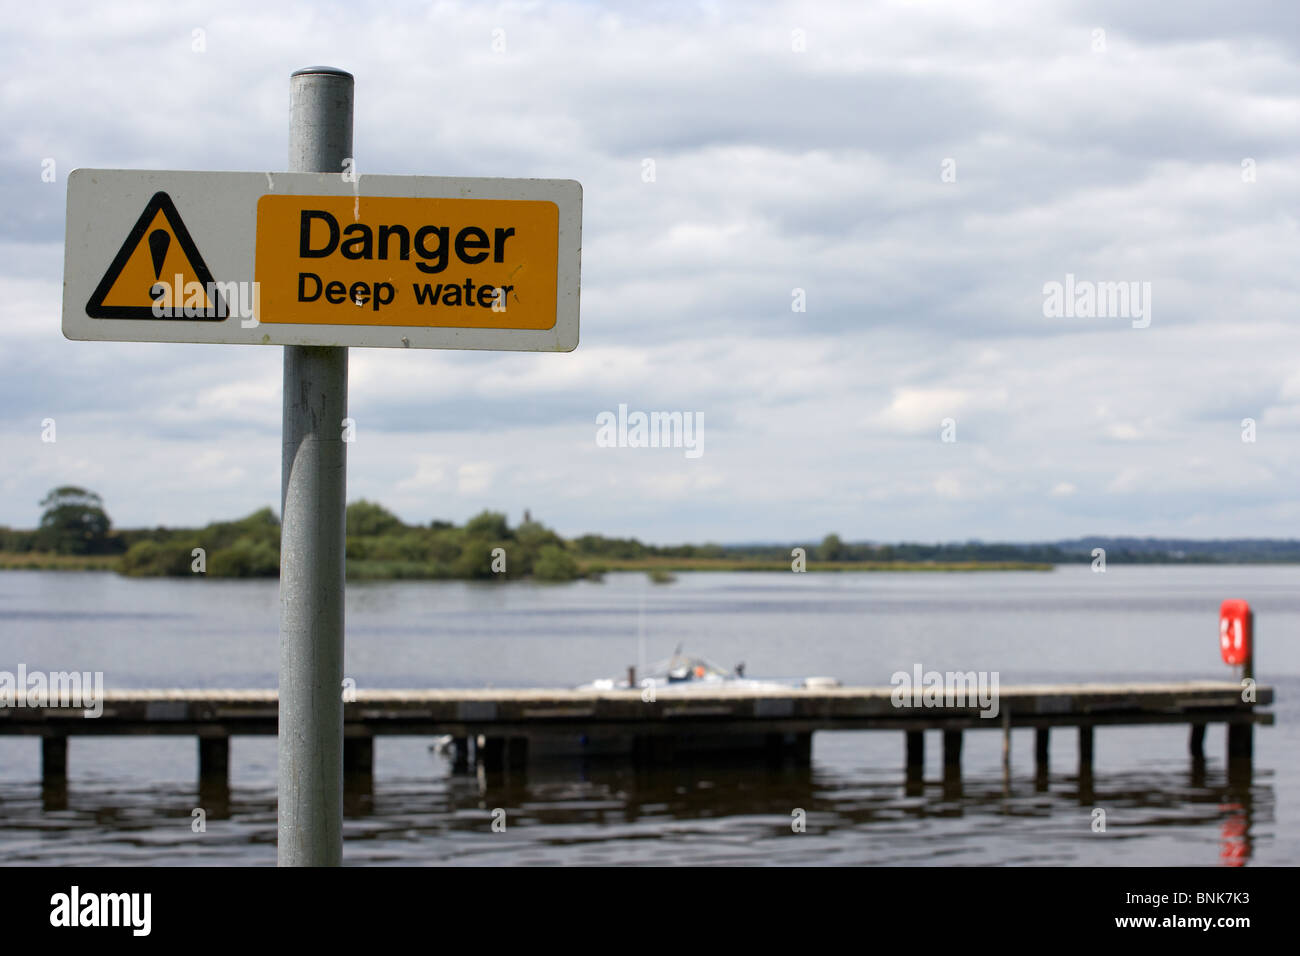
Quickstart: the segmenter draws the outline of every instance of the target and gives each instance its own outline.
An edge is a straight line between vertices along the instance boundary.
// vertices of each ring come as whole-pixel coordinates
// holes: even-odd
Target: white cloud
[[[1133,424],[1126,422],[1119,422],[1111,424],[1106,427],[1105,432],[1109,437],[1123,441],[1130,441],[1138,439],[1142,437],[1142,432]]]
[[[490,488],[497,468],[490,462],[470,462],[457,466],[457,491],[464,495],[476,495],[481,494]]]
[[[442,458],[433,456],[421,455],[417,457],[416,471],[413,475],[396,481],[395,488],[399,491],[419,491],[432,490],[440,487],[444,483],[446,475],[446,468]]]

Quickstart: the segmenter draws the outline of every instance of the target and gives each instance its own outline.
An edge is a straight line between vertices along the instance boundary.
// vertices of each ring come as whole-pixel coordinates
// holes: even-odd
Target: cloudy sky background
[[[960,0],[822,3],[270,4],[29,4],[9,11],[1,42],[5,134],[0,143],[0,523],[31,528],[46,490],[68,482],[100,491],[117,526],[200,524],[279,504],[282,348],[69,342],[59,332],[66,175],[73,167],[280,170],[286,166],[289,72],[323,62],[356,74],[356,160],[361,173],[575,178],[584,185],[581,345],[571,354],[358,350],[351,352],[349,498],[380,500],[408,521],[461,520],[486,507],[533,515],[568,535],[596,531],[660,542],[806,540],[834,531],[851,540],[1042,540],[1090,533],[1294,537],[1300,527],[1300,331],[1296,330],[1300,175],[1300,8],[1289,0],[1155,5]],[[1151,282],[1153,320],[1044,318],[1042,286],[1069,273],[1086,280]],[[703,414],[705,454],[596,446],[596,415],[618,407]],[[45,417],[57,420],[57,443],[40,441]],[[942,419],[955,419],[957,442],[941,442]],[[791,311],[793,289],[805,289],[807,312]],[[1246,417],[1257,420],[1257,441],[1241,441]],[[41,182],[45,159],[56,160],[57,182]],[[656,181],[642,181],[644,159],[655,160]],[[1243,182],[1242,160],[1253,160],[1256,182]],[[957,182],[940,179],[950,157]]]

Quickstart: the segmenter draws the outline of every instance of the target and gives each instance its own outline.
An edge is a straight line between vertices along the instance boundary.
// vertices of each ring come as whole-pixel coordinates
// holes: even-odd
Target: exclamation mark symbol
[[[161,278],[161,272],[171,240],[170,234],[162,229],[155,229],[149,234],[148,241],[156,280]],[[157,300],[167,294],[167,287],[157,281],[150,289],[151,298]],[[157,303],[155,302],[155,314],[157,314]]]
[[[171,238],[168,232],[162,229],[155,229],[150,233],[148,240],[156,279],[160,279],[161,272],[170,243]]]

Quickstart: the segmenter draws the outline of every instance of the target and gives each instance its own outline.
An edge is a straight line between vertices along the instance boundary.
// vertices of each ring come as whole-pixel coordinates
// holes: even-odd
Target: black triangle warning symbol
[[[173,202],[166,192],[159,191],[151,198],[86,305],[86,314],[92,318],[205,321],[226,319],[227,307]]]

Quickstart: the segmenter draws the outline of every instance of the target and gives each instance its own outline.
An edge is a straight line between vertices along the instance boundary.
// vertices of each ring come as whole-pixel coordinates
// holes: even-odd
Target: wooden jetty
[[[1273,702],[1273,688],[1259,684],[1252,702],[1243,701],[1243,687],[1230,682],[1007,686],[997,693],[997,717],[984,717],[977,706],[896,706],[893,688],[719,689],[675,693],[664,687],[648,701],[641,692],[530,689],[357,691],[345,706],[345,773],[369,775],[374,765],[373,740],[379,734],[449,736],[458,742],[456,769],[508,770],[554,753],[621,754],[640,764],[669,763],[689,755],[750,753],[800,765],[810,762],[813,732],[844,730],[902,730],[908,780],[919,779],[924,763],[925,731],[941,733],[945,777],[959,774],[964,732],[995,729],[1003,734],[1005,759],[1012,729],[1034,728],[1036,768],[1041,777],[1048,773],[1050,731],[1055,727],[1078,732],[1079,774],[1092,775],[1095,728],[1123,725],[1187,724],[1191,759],[1203,762],[1205,727],[1211,723],[1225,723],[1229,765],[1250,767],[1254,724],[1272,724],[1274,715],[1257,709]],[[278,702],[275,690],[106,690],[100,717],[87,719],[81,709],[50,707],[0,707],[0,734],[41,737],[43,780],[52,783],[66,779],[69,736],[184,735],[197,737],[200,779],[227,779],[231,736],[277,734]]]

